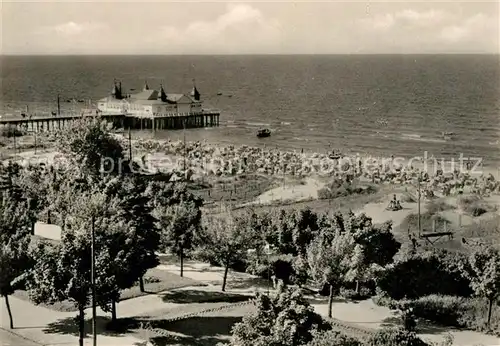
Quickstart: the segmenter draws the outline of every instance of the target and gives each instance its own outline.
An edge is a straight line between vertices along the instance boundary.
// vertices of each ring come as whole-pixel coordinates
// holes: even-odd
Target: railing
[[[78,112],[65,112],[64,114],[56,115],[46,115],[42,116],[34,115],[27,117],[0,117],[0,124],[17,123],[23,123],[31,121],[40,121],[76,118],[90,116],[118,116],[122,115],[128,117],[151,118],[182,117],[202,115],[220,115],[220,112],[213,110],[194,112],[179,112],[157,113],[140,112],[130,113],[126,111],[108,111],[104,112],[100,111],[96,114],[96,110],[85,110]]]
[[[190,112],[171,112],[161,113],[139,112],[132,112],[134,113],[128,112],[117,113],[111,112],[102,112],[101,114],[105,116],[108,115],[118,115],[122,114],[128,117],[152,118],[182,117],[202,115],[220,115],[220,112],[213,110],[208,111]]]

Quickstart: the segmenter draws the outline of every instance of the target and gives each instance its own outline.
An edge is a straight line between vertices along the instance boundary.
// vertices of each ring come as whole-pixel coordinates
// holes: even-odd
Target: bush
[[[369,288],[365,287],[361,287],[358,294],[354,289],[350,289],[342,287],[341,289],[340,287],[340,296],[341,296],[347,299],[354,300],[364,300],[369,298],[372,296],[372,292]]]
[[[157,277],[152,276],[150,277],[147,276],[143,278],[145,279],[143,280],[145,284],[154,283],[162,282],[161,281],[161,279]]]
[[[258,294],[255,301],[256,309],[254,313],[244,316],[241,322],[235,324],[232,329],[232,337],[230,343],[231,346],[260,346],[268,345],[279,346],[304,345],[312,341],[314,330],[322,331],[331,329],[331,326],[322,319],[314,310],[303,296],[299,290],[292,290],[280,287],[278,294],[274,296],[269,296]]]
[[[462,327],[459,320],[464,308],[466,299],[462,297],[451,296],[429,295],[431,296],[422,297],[417,300],[411,302],[411,306],[413,307],[413,311],[416,317],[425,319],[445,326]]]
[[[428,213],[433,215],[446,210],[454,209],[454,207],[446,203],[445,201],[441,200],[431,200],[427,205],[426,209]]]
[[[7,126],[9,127],[5,127],[0,130],[0,136],[9,138],[14,137],[19,137],[23,135],[23,134],[20,130],[15,127]]]
[[[313,334],[313,340],[305,346],[363,346],[363,343],[359,340],[345,335],[337,331],[331,330],[324,332],[317,332]]]
[[[470,210],[470,214],[474,217],[477,217],[482,215],[486,213],[488,210],[482,206],[478,205],[474,206],[473,205],[471,212]]]
[[[447,223],[447,228],[449,231],[451,222],[445,218],[441,217],[440,215],[436,215],[431,213],[428,211],[421,214],[420,220],[422,231],[429,231],[433,229],[433,224],[435,219],[436,232],[444,232],[444,223]],[[413,230],[418,229],[418,214],[409,214],[403,221],[399,226],[399,229],[405,230],[409,229]]]
[[[247,263],[246,272],[267,279],[271,276],[275,275],[277,279],[281,279],[286,284],[290,283],[292,279],[295,275],[293,264],[294,257],[290,255],[285,255],[271,256],[268,262],[267,256],[260,256],[254,255],[249,258]]]
[[[373,297],[372,298],[373,301],[376,305],[386,307],[390,307],[393,301],[385,292],[381,292],[379,291],[381,290],[377,289],[377,294]]]
[[[493,304],[491,320],[489,329],[487,325],[488,303],[486,299],[476,298],[471,299],[466,299],[464,302],[461,315],[458,320],[458,324],[463,327],[473,330],[479,331],[492,332],[498,336],[500,332],[500,308],[498,300]]]
[[[497,216],[487,220],[482,220],[479,222],[468,225],[462,226],[460,233],[461,236],[468,238],[489,238],[500,239],[500,216]]]
[[[468,261],[466,255],[448,252],[444,250],[435,250],[401,259],[386,267],[381,271],[376,274],[377,287],[389,297],[397,300],[404,299],[414,299],[433,294],[453,295],[466,297],[470,297],[473,293],[470,286],[470,281],[467,277],[466,273]]]
[[[478,196],[474,195],[470,196],[463,196],[458,200],[458,204],[462,210],[466,213],[475,217],[481,216],[485,213],[490,211],[494,211],[496,208],[490,205]]]
[[[338,180],[337,179],[318,191],[318,199],[331,199],[348,196],[356,194],[372,194],[377,192],[377,188],[373,185],[357,185],[353,183],[349,183]]]
[[[488,305],[486,299],[474,298],[466,298],[454,296],[430,295],[415,300],[394,302],[387,304],[387,300],[383,299],[381,302],[392,308],[402,305],[411,306],[415,317],[424,319],[443,326],[465,328],[478,331],[488,331],[497,333],[500,332],[500,308],[498,304],[494,304],[492,315],[491,326],[487,330],[487,317]]]
[[[422,340],[413,332],[409,332],[401,328],[388,328],[379,330],[371,337],[367,343],[367,346],[430,346]]]

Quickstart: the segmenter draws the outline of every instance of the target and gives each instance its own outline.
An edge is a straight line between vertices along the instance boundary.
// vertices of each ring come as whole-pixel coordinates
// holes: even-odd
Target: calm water
[[[60,92],[63,109],[82,107],[83,103],[67,103],[65,99],[98,99],[107,95],[111,89],[113,78],[121,80],[124,88],[141,89],[146,78],[151,88],[157,88],[162,81],[168,92],[190,92],[193,77],[207,106],[221,110],[221,128],[187,130],[187,140],[207,139],[208,142],[276,146],[290,149],[326,151],[331,147],[347,152],[380,155],[410,156],[421,155],[426,151],[439,157],[482,156],[486,165],[498,165],[500,161],[500,71],[499,56],[399,56],[382,55],[378,56],[116,56],[68,57],[1,57],[1,114],[19,114],[28,104],[30,112],[49,112],[56,109],[56,95]],[[272,137],[260,140],[255,137],[255,132],[261,125],[273,129]],[[161,138],[182,138],[182,131],[166,131],[155,135]],[[441,134],[445,131],[456,133],[453,140],[444,140]]]

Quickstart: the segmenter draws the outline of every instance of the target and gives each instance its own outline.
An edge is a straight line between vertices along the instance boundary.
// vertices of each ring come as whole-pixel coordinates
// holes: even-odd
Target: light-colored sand
[[[292,201],[296,202],[301,201],[305,201],[318,198],[318,190],[324,187],[325,184],[316,178],[308,177],[304,179],[304,184],[286,184],[269,190],[260,195],[252,202],[246,203],[242,206],[259,204],[257,205],[264,205],[279,202],[288,202]]]
[[[413,203],[401,202],[403,209],[398,211],[390,211],[386,209],[393,197],[393,193],[387,197],[383,201],[375,203],[369,203],[359,210],[355,211],[355,214],[359,214],[364,213],[368,216],[372,218],[372,222],[375,224],[383,223],[392,219],[393,223],[393,227],[399,226],[408,215],[414,214],[418,213],[418,203]],[[421,202],[421,213],[425,213],[425,203]],[[402,195],[401,193],[396,193],[396,198],[400,201]]]

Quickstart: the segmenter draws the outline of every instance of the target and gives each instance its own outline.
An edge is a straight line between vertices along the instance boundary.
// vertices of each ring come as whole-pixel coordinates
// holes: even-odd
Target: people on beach
[[[183,156],[186,155],[187,168],[191,169],[194,174],[221,176],[232,176],[251,173],[270,175],[302,177],[312,175],[322,176],[340,180],[347,183],[355,179],[366,179],[378,184],[391,184],[416,186],[419,179],[423,190],[438,191],[444,195],[457,194],[466,189],[486,194],[500,191],[500,185],[492,175],[484,176],[474,176],[466,172],[445,172],[441,166],[434,172],[424,171],[412,165],[393,167],[382,162],[378,164],[363,165],[363,159],[358,156],[345,156],[331,158],[329,154],[313,153],[304,154],[303,147],[300,152],[245,146],[220,146],[197,142],[188,142],[185,149],[182,141],[162,141],[147,140],[135,143],[139,150],[154,151],[178,158],[176,170],[184,171],[184,163]],[[398,210],[401,205],[400,201],[394,200],[393,207]]]

